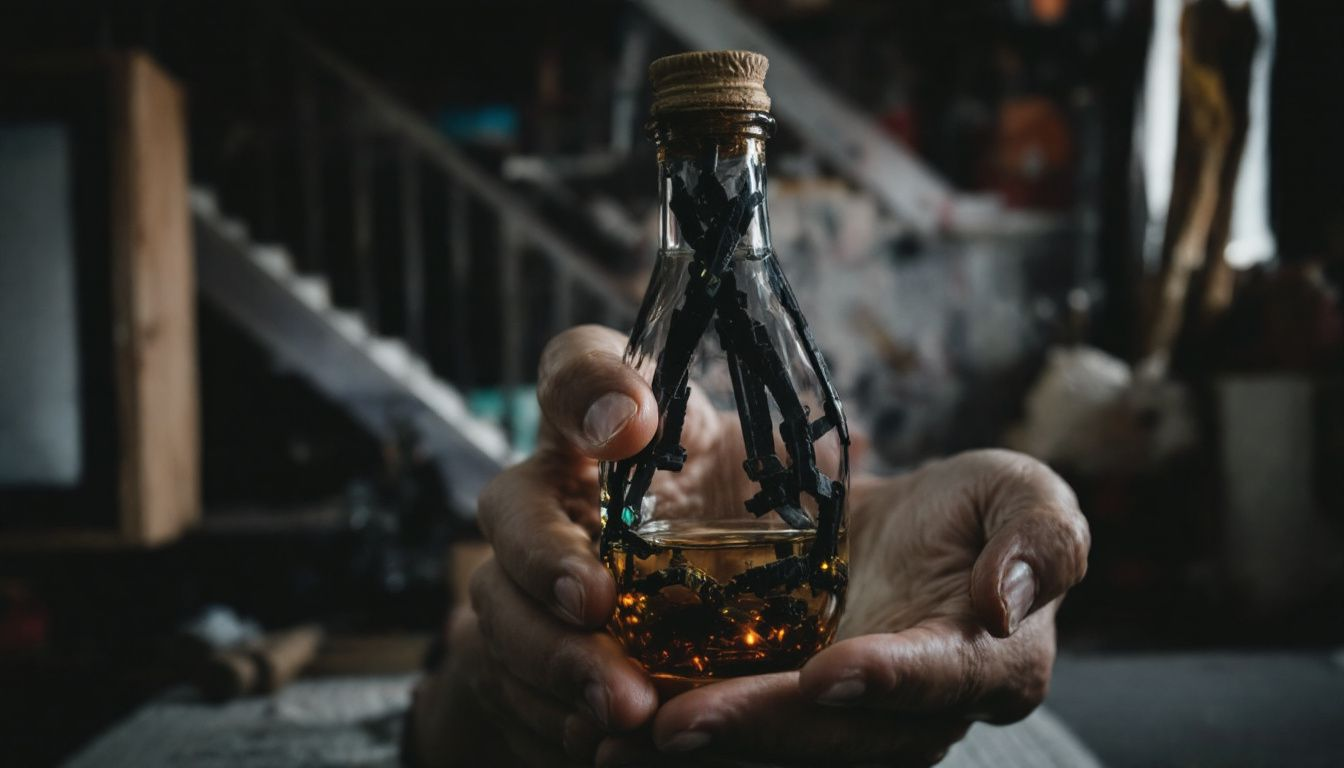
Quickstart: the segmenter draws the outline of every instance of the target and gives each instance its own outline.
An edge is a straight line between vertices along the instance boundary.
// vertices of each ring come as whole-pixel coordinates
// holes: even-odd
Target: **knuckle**
[[[551,337],[543,348],[539,361],[539,382],[544,382],[548,378],[546,374],[565,358],[568,351],[575,346],[582,346],[582,338],[589,332],[590,326],[576,326],[560,332]]]
[[[581,715],[569,714],[562,723],[561,743],[570,759],[592,766],[600,743],[605,735],[595,726],[589,724]]]
[[[551,575],[556,565],[555,552],[548,547],[527,547],[519,553],[515,575],[525,586],[526,590],[532,591],[540,598],[544,600],[552,599],[549,593],[553,579]]]
[[[567,402],[572,406],[577,404],[575,396],[564,400],[561,395],[573,395],[581,393],[591,393],[595,385],[600,384],[603,379],[610,378],[611,372],[617,370],[621,364],[621,358],[609,350],[597,348],[591,348],[584,351],[553,371],[549,381],[548,394],[553,395],[556,401]],[[582,412],[569,415],[576,419],[581,418]],[[582,407],[586,408],[589,403],[583,402]]]
[[[1085,555],[1090,543],[1090,530],[1086,518],[1082,513],[1076,495],[1071,487],[1060,477],[1049,468],[1041,464],[1041,471],[1046,473],[1039,494],[1046,502],[1043,506],[1045,511],[1061,531],[1067,542],[1072,545],[1073,549]]]
[[[557,638],[546,653],[545,674],[545,685],[554,692],[565,693],[576,687],[582,680],[589,666],[587,645],[583,636],[570,632],[566,632]]]
[[[492,628],[491,623],[494,613],[493,609],[495,601],[490,597],[493,589],[493,581],[490,571],[495,565],[493,559],[487,561],[475,569],[470,578],[469,593],[472,609],[477,616],[483,635],[490,637]]]
[[[1065,534],[1066,551],[1070,557],[1071,573],[1071,585],[1080,582],[1086,572],[1091,543],[1090,528],[1086,520],[1080,512],[1076,511],[1067,518],[1067,530]]]
[[[999,725],[1011,724],[1023,720],[1033,712],[1038,705],[1040,701],[1019,692],[1010,692],[1003,697],[1003,702],[996,707],[996,712],[989,722]]]
[[[499,677],[492,664],[487,663],[469,676],[469,687],[485,711],[489,714],[499,716],[503,714],[501,702]]]
[[[594,362],[604,367],[621,361],[619,350],[622,340],[615,331],[598,325],[580,325],[566,330],[552,337],[543,349],[538,366],[538,396],[544,402],[565,391],[563,384],[592,369]]]
[[[497,696],[502,706],[513,713],[521,713],[526,707],[523,697],[517,686],[511,682],[501,669],[494,674]]]
[[[1091,544],[1090,525],[1080,509],[1075,494],[1065,481],[1043,464],[1023,457],[1036,466],[1018,493],[1009,495],[1023,512],[1018,530],[1023,539],[1022,544],[1048,558],[1045,569],[1056,589],[1066,589],[1078,583],[1086,572],[1088,555]]]
[[[1047,466],[1032,457],[1022,453],[1002,448],[983,448],[966,451],[953,459],[964,464],[966,469],[974,470],[978,475],[997,478],[1008,475],[1020,477],[1028,477],[1043,471],[1050,472]]]
[[[1047,654],[1043,653],[1034,658],[1023,676],[1022,690],[1024,702],[1033,709],[1044,701],[1049,690],[1053,665],[1053,653]]]
[[[497,516],[503,512],[508,494],[508,490],[514,483],[519,468],[514,467],[505,470],[491,479],[481,491],[478,502],[478,524],[485,538],[493,542],[495,538],[495,524]]]
[[[1016,722],[1028,716],[1043,702],[1048,692],[1050,682],[1053,653],[1035,654],[1018,664],[1006,681],[995,688],[985,701],[989,723],[1001,724]]]
[[[1048,692],[1049,678],[1046,674],[1045,676],[1032,676],[1023,680],[1011,700],[1007,713],[1015,719],[1020,719],[1026,717],[1040,705]]]
[[[1065,506],[1052,511],[1050,518],[1036,530],[1041,539],[1036,546],[1044,546],[1054,560],[1050,569],[1054,574],[1059,589],[1068,589],[1081,581],[1086,572],[1091,542],[1090,528],[1084,516],[1074,507]]]

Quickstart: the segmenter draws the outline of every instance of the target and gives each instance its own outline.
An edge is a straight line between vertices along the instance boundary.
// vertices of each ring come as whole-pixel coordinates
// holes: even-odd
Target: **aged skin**
[[[597,460],[628,456],[646,444],[657,427],[656,402],[641,378],[621,363],[622,337],[610,330],[589,326],[573,329],[551,341],[541,363],[539,397],[545,419],[537,455],[501,475],[482,496],[479,520],[497,556],[477,571],[472,587],[473,610],[459,610],[452,622],[448,663],[422,683],[415,699],[413,748],[421,765],[493,764],[558,765],[731,765],[738,761],[770,765],[933,764],[978,720],[1005,724],[1029,715],[1046,693],[1055,652],[1054,615],[1063,594],[1083,577],[1091,537],[1072,491],[1052,471],[1029,457],[1005,451],[976,451],[938,461],[896,478],[857,478],[850,498],[851,589],[838,640],[796,671],[724,680],[661,701],[650,679],[602,628],[614,609],[615,585],[595,554]],[[682,473],[658,473],[656,493],[713,496],[728,480],[743,447],[735,422],[693,399],[683,437],[690,457]]]

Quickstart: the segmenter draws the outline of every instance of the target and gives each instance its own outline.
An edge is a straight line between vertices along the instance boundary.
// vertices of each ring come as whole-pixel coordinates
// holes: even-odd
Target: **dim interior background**
[[[1088,575],[1059,613],[1061,659],[1051,705],[1105,763],[1139,765],[1340,760],[1344,683],[1344,323],[1338,298],[1344,267],[1344,14],[1336,3],[1301,0],[907,0],[352,3],[17,2],[0,9],[0,708],[0,749],[23,765],[59,761],[160,693],[191,679],[212,644],[304,626],[324,634],[305,675],[412,672],[440,629],[470,560],[474,495],[493,472],[530,451],[539,424],[533,389],[538,352],[556,330],[587,321],[628,329],[657,249],[654,151],[644,134],[649,60],[684,49],[742,47],[765,52],[779,129],[768,149],[772,232],[865,446],[865,469],[890,473],[963,448],[1007,445],[1046,460],[1075,486],[1095,538]]]

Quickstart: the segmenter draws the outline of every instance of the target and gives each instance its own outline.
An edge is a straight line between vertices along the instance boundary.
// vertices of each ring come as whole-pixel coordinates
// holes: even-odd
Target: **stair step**
[[[331,306],[329,283],[324,277],[312,275],[299,275],[295,274],[288,282],[291,289],[297,297],[310,307],[319,311],[328,310]]]
[[[393,439],[409,426],[434,455],[455,509],[465,517],[474,514],[476,494],[501,467],[516,459],[500,427],[472,416],[462,395],[451,384],[436,377],[425,360],[413,352],[402,339],[374,336],[360,314],[332,306],[328,281],[322,276],[295,273],[291,257],[284,247],[249,242],[246,227],[220,212],[210,191],[198,188],[192,194],[198,277],[202,294],[266,346],[283,364],[302,375],[378,437]]]
[[[212,190],[198,187],[193,187],[189,194],[189,201],[191,209],[195,214],[210,216],[216,216],[220,213],[217,198]]]
[[[248,254],[255,263],[275,278],[283,280],[294,274],[293,263],[288,251],[282,246],[270,244],[253,244],[248,250]]]
[[[332,308],[325,313],[330,324],[348,340],[356,344],[362,344],[370,338],[371,334],[361,315],[356,312]]]
[[[401,340],[385,337],[378,337],[366,346],[370,357],[392,375],[400,377],[408,376],[411,366],[411,355],[408,347]]]

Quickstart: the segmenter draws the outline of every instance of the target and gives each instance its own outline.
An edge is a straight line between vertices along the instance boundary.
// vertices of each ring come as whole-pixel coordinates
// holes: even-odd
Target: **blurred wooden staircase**
[[[203,296],[328,398],[345,408],[371,435],[389,441],[410,430],[433,455],[456,508],[469,511],[482,485],[510,460],[512,452],[500,426],[472,417],[459,390],[434,375],[425,361],[397,338],[374,335],[359,313],[333,307],[325,277],[295,273],[291,256],[283,246],[253,243],[244,224],[223,214],[209,189],[195,188],[191,197],[198,285]]]
[[[295,69],[294,81],[305,84],[294,100],[298,109],[296,201],[291,201],[304,236],[290,244],[259,242],[245,221],[228,215],[210,187],[195,186],[191,196],[199,291],[204,298],[381,441],[410,440],[432,455],[457,514],[472,517],[478,492],[493,475],[521,454],[514,444],[511,402],[530,382],[537,353],[548,336],[577,322],[598,320],[620,327],[633,317],[635,302],[511,189],[479,166],[427,121],[346,62],[304,37],[290,32],[283,60]],[[481,386],[503,398],[503,417],[492,421],[471,414],[466,393]],[[401,316],[392,331],[379,328],[387,314],[384,278],[389,262],[399,271],[396,300]],[[387,206],[372,178],[375,155],[395,170],[395,205]],[[354,265],[332,265],[321,243],[352,243]],[[332,269],[341,269],[356,295],[342,304],[334,300]],[[452,350],[435,364],[427,341],[433,333],[449,334]],[[326,166],[333,145],[345,147],[337,159],[348,161],[349,173],[337,181]],[[326,209],[332,189],[343,185],[348,206],[334,215]],[[444,191],[444,206],[429,206],[423,189],[431,182]],[[394,231],[395,253],[374,237],[374,231]],[[439,247],[428,246],[424,232],[436,227],[444,233]],[[432,287],[426,277],[432,258],[438,274],[449,276]],[[433,316],[425,310],[432,301],[441,312]]]

